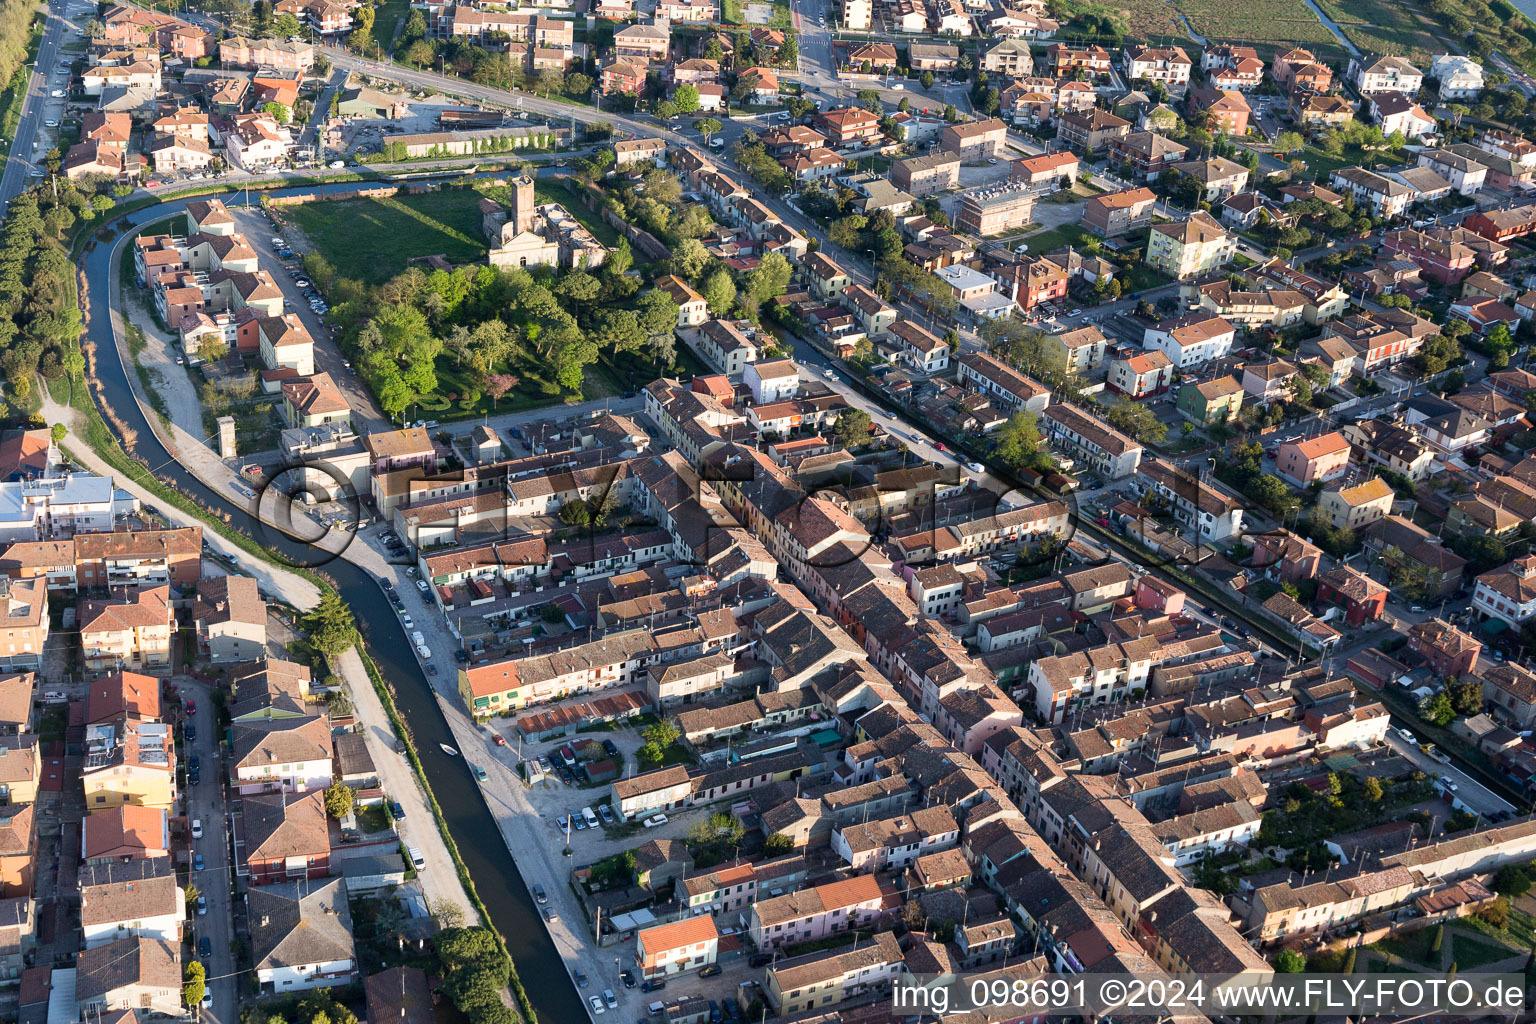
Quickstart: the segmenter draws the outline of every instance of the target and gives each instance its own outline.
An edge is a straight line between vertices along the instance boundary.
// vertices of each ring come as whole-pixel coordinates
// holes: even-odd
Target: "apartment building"
[[[1001,119],[995,117],[985,120],[948,125],[942,131],[940,141],[941,148],[958,156],[962,162],[972,163],[999,156],[1006,146],[1007,126]]]
[[[1161,322],[1146,330],[1142,345],[1148,349],[1159,349],[1170,359],[1177,370],[1200,366],[1212,360],[1223,357],[1231,351],[1236,335],[1235,327],[1222,318],[1204,311],[1200,311]]]
[[[919,198],[956,188],[959,183],[959,170],[962,158],[958,153],[938,152],[930,154],[898,160],[891,166],[890,181],[899,189]]]
[[[1396,56],[1361,55],[1352,58],[1347,69],[1347,79],[1362,96],[1391,92],[1412,95],[1418,93],[1425,75],[1408,61]]]
[[[1113,238],[1151,224],[1157,200],[1156,195],[1145,186],[1116,192],[1103,193],[1090,197],[1086,204],[1082,223],[1089,231],[1106,238]]]
[[[747,916],[747,933],[754,947],[760,950],[774,950],[804,942],[821,939],[855,928],[869,926],[881,919],[884,896],[875,876],[865,874],[760,901],[751,907]]]
[[[1276,452],[1276,472],[1294,486],[1305,487],[1316,481],[1328,483],[1344,475],[1348,468],[1352,448],[1349,442],[1337,431],[1298,441],[1287,441],[1280,444]]]
[[[1058,444],[1079,458],[1080,462],[1112,480],[1122,479],[1135,473],[1141,461],[1143,450],[1139,444],[1115,430],[1102,420],[1071,405],[1058,403],[1046,407],[1039,425],[1054,444]]]
[[[1236,237],[1228,232],[1208,213],[1198,210],[1182,222],[1153,224],[1146,252],[1146,263],[1180,280],[1209,273],[1229,263],[1236,252]]]
[[[1177,92],[1188,86],[1194,63],[1182,47],[1156,48],[1139,45],[1127,45],[1124,51],[1124,65],[1127,78],[1133,81],[1158,82],[1168,87],[1170,91]]]
[[[1319,498],[1318,509],[1324,520],[1339,528],[1357,530],[1390,514],[1394,498],[1392,488],[1380,478],[1373,478],[1354,486],[1325,490]]]
[[[1019,229],[1030,223],[1036,196],[1028,186],[1015,182],[972,191],[961,195],[955,223],[959,230],[983,237],[991,236]]]

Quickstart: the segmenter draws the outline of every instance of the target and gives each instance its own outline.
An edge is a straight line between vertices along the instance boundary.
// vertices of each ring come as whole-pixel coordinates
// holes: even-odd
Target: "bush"
[[[1289,949],[1279,951],[1275,959],[1275,969],[1282,973],[1304,973],[1307,968],[1306,958],[1299,952]]]
[[[1524,865],[1507,865],[1499,869],[1492,880],[1491,887],[1496,894],[1511,898],[1515,898],[1525,894],[1532,887],[1532,881]]]

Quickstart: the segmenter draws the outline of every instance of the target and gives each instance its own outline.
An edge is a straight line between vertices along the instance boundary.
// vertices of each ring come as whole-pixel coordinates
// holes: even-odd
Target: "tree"
[[[755,302],[760,305],[777,296],[784,294],[788,289],[792,271],[785,257],[777,251],[768,253],[761,258],[758,266],[746,275],[747,290]]]
[[[654,288],[640,297],[636,311],[641,328],[650,336],[671,333],[678,325],[679,306],[669,293],[659,288]]]
[[[1274,145],[1275,151],[1283,155],[1302,151],[1305,147],[1305,140],[1301,133],[1293,130],[1279,132]]]
[[[867,442],[872,422],[870,415],[862,409],[850,408],[841,414],[835,424],[834,433],[841,444],[847,449]]]
[[[1495,537],[1486,534],[1469,536],[1464,534],[1451,543],[1452,551],[1471,562],[1468,568],[1474,575],[1482,573],[1505,563],[1508,559],[1505,545]]]
[[[705,820],[696,822],[687,830],[686,837],[688,844],[694,846],[701,846],[713,844],[722,844],[734,847],[738,845],[746,832],[741,823],[728,812],[714,812]]]
[[[790,853],[794,848],[794,841],[790,835],[783,833],[776,833],[767,837],[763,846],[763,852],[771,856],[778,856]]]
[[[883,113],[883,101],[879,91],[871,88],[860,89],[856,96],[858,104],[866,110],[877,115]]]
[[[672,271],[680,277],[691,282],[696,280],[713,258],[698,238],[685,238],[673,249],[672,262]]]
[[[924,90],[932,89],[935,79],[933,72],[929,70],[925,70],[920,77],[920,84]]]
[[[1507,896],[1513,899],[1522,896],[1531,891],[1530,864],[1506,864],[1495,873],[1490,888],[1501,896]]]
[[[286,37],[302,35],[303,25],[293,13],[284,12],[277,15],[273,21],[273,31],[277,36]]]
[[[457,929],[463,926],[465,919],[465,913],[462,906],[450,900],[438,897],[427,899],[427,908],[430,914],[436,921],[441,930]]]
[[[202,963],[197,960],[190,960],[184,968],[184,982],[183,991],[184,1003],[189,1007],[197,1007],[202,1001],[206,994],[206,972]]]
[[[1464,680],[1458,681],[1452,676],[1446,680],[1446,689],[1450,694],[1452,704],[1457,714],[1466,717],[1475,716],[1482,711],[1484,701],[1483,688],[1479,680],[1470,677]]]
[[[1421,701],[1420,711],[1421,718],[1437,726],[1442,727],[1448,726],[1456,717],[1455,709],[1448,694],[1443,690]]]
[[[676,741],[680,734],[678,729],[671,721],[663,720],[655,723],[645,729],[641,735],[644,742],[636,756],[643,762],[650,765],[659,765],[664,761],[667,748]]]
[[[289,111],[287,107],[282,104],[272,101],[262,104],[261,110],[273,118],[273,120],[280,124],[286,124],[289,119]]]
[[[852,250],[858,248],[862,241],[862,234],[868,223],[868,218],[861,214],[851,214],[833,222],[829,226],[827,236],[830,241],[842,248]]]
[[[406,49],[405,58],[408,62],[416,65],[419,69],[433,63],[436,57],[436,53],[430,43],[424,39],[415,39]]]
[[[669,100],[662,100],[655,105],[654,114],[663,121],[668,121],[678,116],[679,111],[675,104]]]
[[[724,316],[736,302],[737,288],[728,271],[722,267],[712,272],[704,281],[699,291],[706,301],[709,311],[717,316]]]
[[[946,122],[951,123],[955,123],[958,119],[958,113],[954,104],[946,104],[942,115]]]
[[[1050,458],[1043,445],[1043,437],[1038,426],[1038,418],[1034,413],[1022,410],[1015,413],[997,433],[996,457],[1011,469],[1017,470],[1026,468],[1043,470],[1051,466]]]
[[[1373,776],[1368,776],[1362,786],[1362,790],[1367,800],[1372,803],[1379,803],[1385,794],[1382,785],[1378,779]]]
[[[684,84],[676,87],[672,97],[672,102],[679,113],[691,113],[697,111],[700,105],[700,99],[697,87],[690,84]]]
[[[1282,973],[1302,973],[1306,971],[1307,966],[1305,957],[1299,951],[1288,949],[1283,949],[1276,955],[1274,963],[1276,970]]]
[[[337,781],[327,788],[324,795],[324,801],[327,813],[333,818],[340,819],[347,817],[353,810],[355,802],[355,791],[343,782]]]
[[[701,133],[707,146],[712,135],[722,130],[723,126],[720,120],[712,117],[699,118],[694,123],[694,128]]]
[[[303,618],[303,625],[308,632],[311,645],[329,658],[357,644],[359,637],[354,617],[350,608],[336,592],[327,590],[322,596],[315,608]]]
[[[1120,403],[1108,410],[1105,418],[1110,424],[1144,443],[1161,444],[1167,437],[1167,426],[1158,420],[1150,408],[1136,403]]]

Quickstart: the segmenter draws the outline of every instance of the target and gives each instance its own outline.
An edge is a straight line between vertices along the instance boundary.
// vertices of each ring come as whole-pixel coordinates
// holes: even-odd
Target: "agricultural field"
[[[1432,54],[1447,52],[1445,45],[1437,40],[1434,23],[1422,17],[1414,5],[1387,2],[1383,0],[1317,0],[1320,6],[1356,45],[1367,51],[1398,54],[1416,63],[1424,64]]]
[[[1303,0],[1251,0],[1235,5],[1229,0],[1173,0],[1177,9],[1188,18],[1193,29],[1200,34],[1222,40],[1244,41],[1334,44],[1337,40]]]
[[[1190,41],[1173,8],[1166,0],[1121,0],[1111,3],[1094,3],[1083,9],[1074,9],[1078,12],[1112,16],[1123,23],[1129,38],[1144,40],[1150,43],[1163,42],[1174,44],[1186,44]]]

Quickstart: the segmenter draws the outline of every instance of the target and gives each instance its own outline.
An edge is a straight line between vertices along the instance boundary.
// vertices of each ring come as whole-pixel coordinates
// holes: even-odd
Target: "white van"
[[[419,849],[414,847],[407,847],[407,856],[413,866],[418,870],[423,870],[425,867],[425,861],[423,856]]]
[[[582,809],[582,815],[586,823],[588,828],[596,829],[601,825],[598,817],[594,812],[592,806],[587,806]]]

